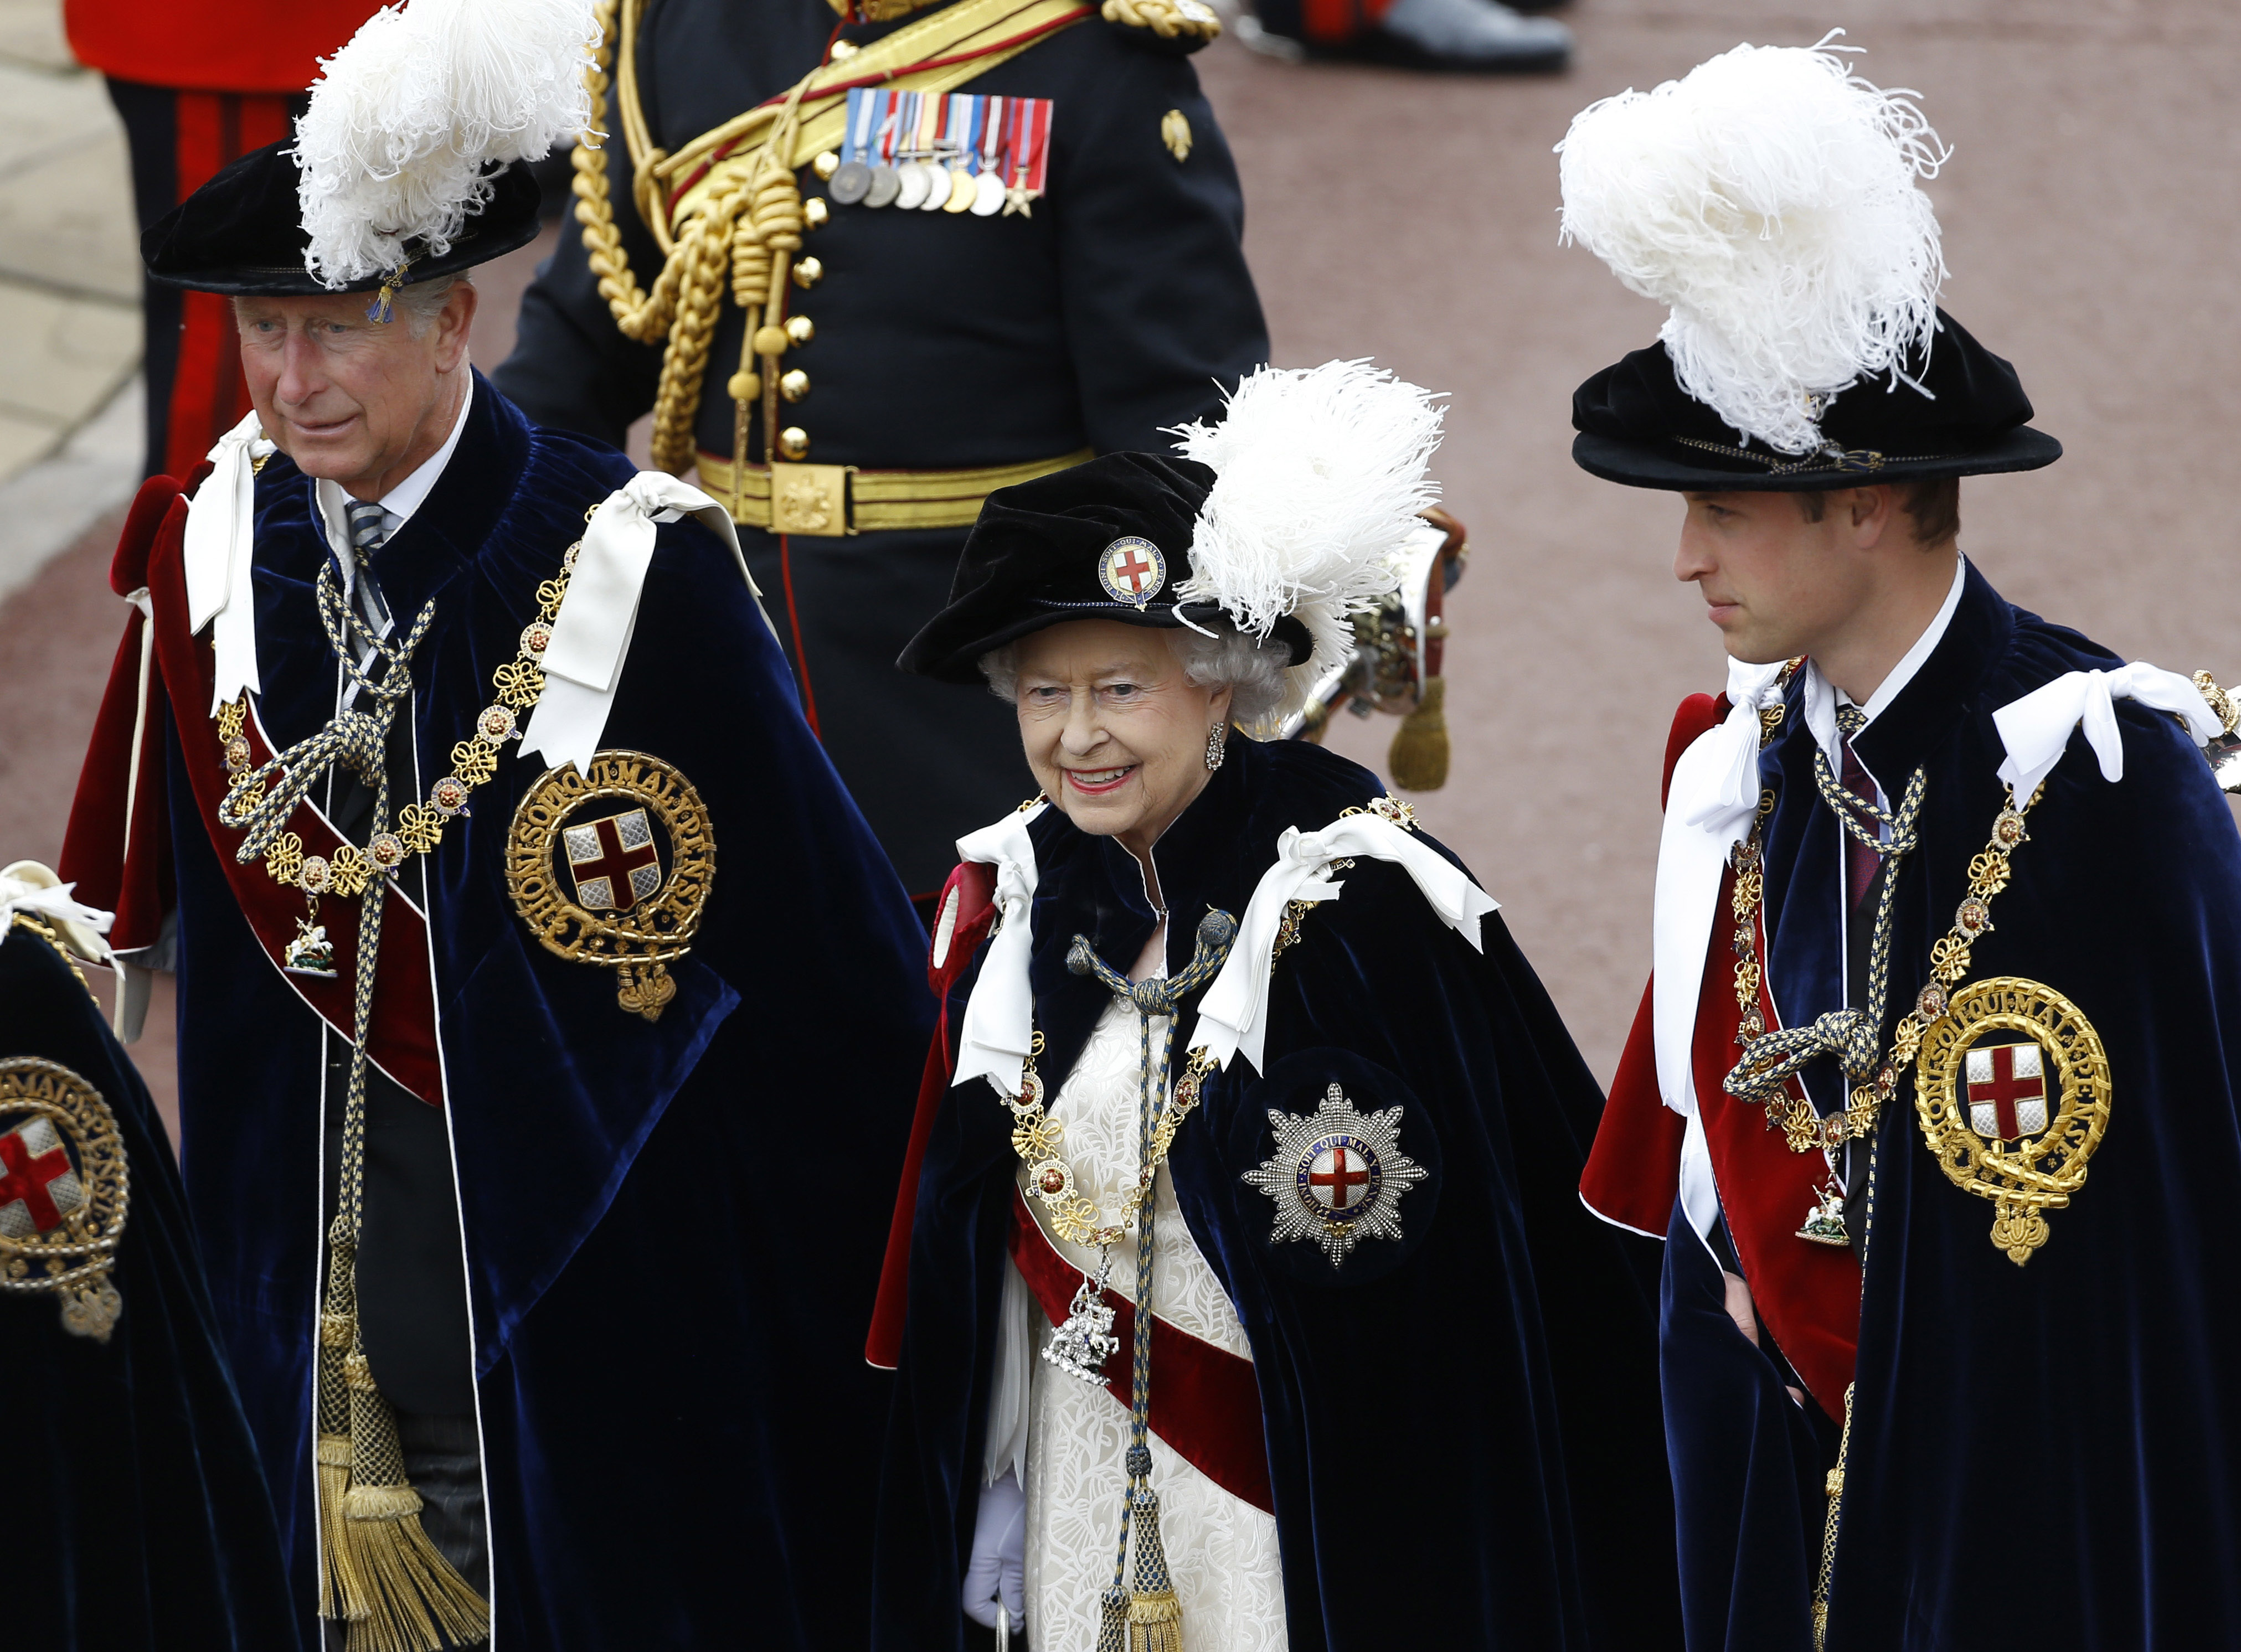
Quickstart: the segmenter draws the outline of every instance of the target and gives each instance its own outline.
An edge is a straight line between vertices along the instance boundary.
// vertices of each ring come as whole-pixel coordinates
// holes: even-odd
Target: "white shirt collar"
[[[1890,707],[1942,640],[1957,608],[1964,585],[1968,565],[1965,557],[1957,555],[1955,572],[1947,595],[1934,619],[1885,678],[1862,708],[1868,724]],[[1841,772],[1841,755],[1835,712],[1839,703],[1853,703],[1832,686],[1815,665],[1809,661],[1805,687],[1805,712],[1808,726],[1833,766]]]
[[[443,473],[460,440],[472,403],[473,378],[470,370],[457,418],[444,446],[378,500],[384,511],[385,534],[394,534],[424,503]],[[323,478],[316,483],[316,495],[329,541],[339,561],[344,588],[348,593],[354,580],[354,565],[348,553],[350,541],[346,509],[348,497],[339,484]]]

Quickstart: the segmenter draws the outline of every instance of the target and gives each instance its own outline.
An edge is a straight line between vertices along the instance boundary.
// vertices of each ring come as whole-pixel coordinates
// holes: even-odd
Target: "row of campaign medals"
[[[1045,186],[1054,104],[1052,99],[858,88],[848,92],[846,136],[840,164],[827,182],[830,198],[843,204],[972,213],[978,216],[1027,211],[1027,204],[1040,197]]]

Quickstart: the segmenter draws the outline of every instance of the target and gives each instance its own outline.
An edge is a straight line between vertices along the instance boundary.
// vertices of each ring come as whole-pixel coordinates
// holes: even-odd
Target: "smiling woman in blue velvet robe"
[[[1221,577],[1203,525],[1229,497],[1214,465],[1123,453],[993,495],[967,547],[952,604],[916,639],[904,663],[947,681],[987,681],[1015,702],[1029,765],[1050,799],[968,838],[940,909],[933,955],[947,1023],[922,1097],[872,1354],[900,1368],[880,1496],[873,1646],[959,1648],[967,1624],[1024,1608],[1030,1645],[1084,1646],[1146,1627],[1207,1652],[1436,1646],[1569,1649],[1673,1645],[1670,1530],[1644,1291],[1626,1245],[1579,1207],[1575,1180],[1602,1099],[1538,980],[1471,878],[1367,772],[1310,744],[1249,740],[1314,657],[1312,601],[1295,592],[1264,635],[1199,593]],[[1225,428],[1234,443],[1281,423],[1314,469],[1321,437],[1345,443],[1408,410],[1341,365],[1247,380]],[[1302,400],[1337,409],[1327,431],[1284,419]],[[1125,1577],[1113,1576],[1123,1508],[1132,1529]]]

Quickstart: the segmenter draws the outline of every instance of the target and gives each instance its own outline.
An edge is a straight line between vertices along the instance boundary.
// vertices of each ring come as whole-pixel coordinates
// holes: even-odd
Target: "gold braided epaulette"
[[[1103,0],[1100,14],[1105,21],[1124,28],[1148,30],[1161,40],[1179,43],[1184,51],[1194,51],[1221,34],[1220,17],[1204,0]]]

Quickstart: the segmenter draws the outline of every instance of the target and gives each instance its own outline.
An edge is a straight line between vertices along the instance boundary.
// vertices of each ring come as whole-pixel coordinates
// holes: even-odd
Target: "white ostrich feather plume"
[[[395,269],[412,239],[440,257],[492,191],[485,172],[495,164],[539,159],[591,125],[583,70],[599,39],[592,0],[412,0],[402,9],[384,6],[324,67],[298,131],[301,218],[309,239],[306,270],[331,288]]]
[[[1850,72],[1832,35],[1814,49],[1738,46],[1646,94],[1629,90],[1582,110],[1562,144],[1562,237],[1589,248],[1633,291],[1671,306],[1661,333],[1682,388],[1740,432],[1789,455],[1817,450],[1825,399],[1870,377],[1889,373],[1892,388],[1927,358],[1944,268],[1934,209],[1917,180],[1934,177],[1950,154],[1905,90],[1883,90]]]
[[[1314,645],[1312,659],[1290,672],[1290,694],[1273,721],[1298,708],[1310,683],[1355,650],[1350,617],[1397,586],[1394,555],[1422,524],[1417,514],[1439,497],[1426,469],[1440,441],[1443,411],[1432,393],[1356,359],[1294,370],[1262,366],[1240,382],[1221,422],[1175,427],[1178,451],[1214,469],[1218,478],[1198,514],[1190,552],[1194,575],[1176,589],[1180,600],[1219,603],[1241,631],[1266,637],[1279,619],[1290,614],[1307,626]]]

